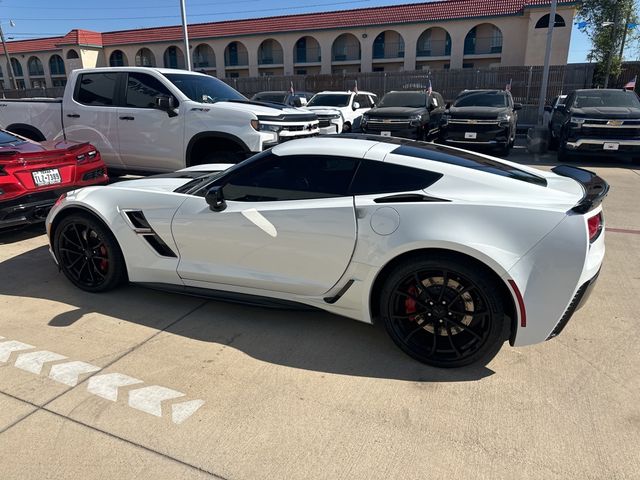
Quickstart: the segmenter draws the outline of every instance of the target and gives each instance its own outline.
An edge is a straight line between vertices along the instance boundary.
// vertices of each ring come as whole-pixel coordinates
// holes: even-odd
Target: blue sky
[[[179,0],[89,0],[0,0],[0,20],[6,36],[19,39],[59,35],[63,35],[73,28],[81,28],[99,31],[117,30],[179,24],[180,20]],[[285,0],[186,0],[189,23],[198,23],[228,19],[249,18],[288,14],[410,3],[410,0],[309,0],[305,2]],[[569,62],[583,62],[589,50],[589,42],[586,36],[574,27],[570,47]],[[9,25],[10,18],[15,22],[15,28]]]

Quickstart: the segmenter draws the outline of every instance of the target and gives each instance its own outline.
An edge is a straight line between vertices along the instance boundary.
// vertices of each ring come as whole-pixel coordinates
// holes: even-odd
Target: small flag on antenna
[[[510,79],[510,81],[506,84],[505,89],[505,91],[510,92],[511,92],[512,84],[512,79]]]
[[[354,88],[353,92],[357,94],[358,92],[357,80],[355,80],[354,83]]]
[[[624,85],[624,89],[627,90],[634,91],[636,86],[637,76],[637,74],[632,80]]]
[[[432,93],[433,92],[431,79],[429,79],[428,83],[428,87],[427,91],[428,95],[431,95]]]
[[[295,93],[294,84],[292,80],[290,83],[290,91],[291,95],[294,95]]]

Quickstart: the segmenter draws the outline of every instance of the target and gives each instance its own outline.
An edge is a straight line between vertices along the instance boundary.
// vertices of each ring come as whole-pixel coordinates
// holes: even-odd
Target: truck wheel
[[[239,152],[227,151],[222,151],[218,152],[212,152],[207,154],[200,158],[194,160],[191,165],[213,164],[220,163],[231,163],[236,164],[244,160],[245,156]]]
[[[349,122],[345,122],[343,126],[342,133],[351,133],[352,127],[350,123]]]
[[[565,163],[573,161],[574,157],[573,155],[569,153],[566,147],[566,140],[562,139],[564,140],[560,140],[558,148],[557,158],[560,163]]]

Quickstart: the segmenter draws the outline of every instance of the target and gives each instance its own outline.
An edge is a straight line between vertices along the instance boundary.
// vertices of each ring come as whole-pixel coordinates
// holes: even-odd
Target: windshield
[[[507,107],[508,105],[506,93],[501,92],[476,92],[472,93],[468,93],[464,94],[457,99],[452,106],[456,107],[468,107],[472,106],[485,107]]]
[[[183,93],[190,99],[197,102],[206,103],[214,103],[218,101],[233,100],[248,100],[234,89],[223,82],[215,78],[210,76],[183,74],[174,74],[172,73],[163,75],[172,82]]]
[[[255,101],[268,102],[284,103],[286,99],[286,94],[270,93],[272,94],[257,94],[251,99]]]
[[[307,106],[320,106],[341,107],[349,106],[350,94],[317,94],[308,102]]]
[[[22,143],[25,141],[8,132],[2,131],[0,131],[0,145],[3,145],[11,143]]]
[[[385,95],[377,106],[382,107],[410,107],[414,108],[425,107],[427,103],[427,94],[418,92],[393,92]]]
[[[617,107],[640,108],[640,102],[637,96],[634,92],[616,91],[606,91],[578,92],[573,106],[576,108],[603,107]]]

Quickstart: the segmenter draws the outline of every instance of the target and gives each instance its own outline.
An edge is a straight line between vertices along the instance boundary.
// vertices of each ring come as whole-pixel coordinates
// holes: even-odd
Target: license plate
[[[390,131],[382,131],[380,132],[381,136],[388,137],[392,136]]]
[[[465,139],[476,139],[477,137],[477,133],[475,132],[465,132]]]
[[[603,149],[606,150],[617,151],[619,148],[619,144],[617,143],[609,142],[605,142],[603,146]]]
[[[33,179],[36,186],[43,186],[62,183],[62,180],[58,169],[47,169],[49,170],[44,170],[32,172]]]

